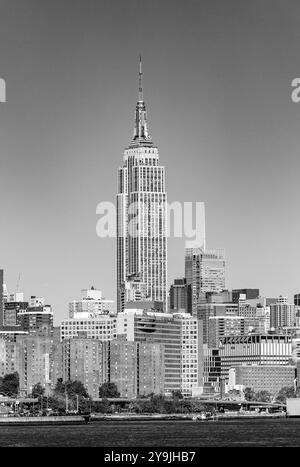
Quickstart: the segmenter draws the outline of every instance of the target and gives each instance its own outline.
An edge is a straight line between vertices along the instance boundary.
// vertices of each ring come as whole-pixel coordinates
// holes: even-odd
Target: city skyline
[[[296,173],[299,167],[297,118],[300,108],[290,100],[291,82],[297,74],[298,31],[289,32],[288,26],[293,14],[300,16],[297,6],[286,11],[280,2],[240,6],[233,0],[225,6],[220,2],[189,3],[189,9],[178,2],[171,11],[154,1],[152,6],[140,2],[151,17],[157,18],[157,37],[153,36],[148,20],[144,32],[135,11],[136,1],[128,2],[126,12],[118,1],[110,5],[89,1],[85,11],[78,2],[65,1],[63,6],[55,1],[40,9],[36,1],[27,1],[35,7],[33,12],[13,2],[4,2],[3,15],[0,20],[2,65],[0,71],[7,84],[7,102],[0,107],[0,135],[2,143],[2,165],[1,204],[4,225],[1,230],[2,263],[9,292],[14,292],[21,271],[20,289],[27,295],[45,296],[47,302],[53,305],[55,319],[59,323],[67,314],[69,301],[73,300],[81,289],[93,285],[101,289],[106,299],[115,299],[115,239],[99,239],[96,235],[96,205],[103,200],[114,201],[119,156],[130,136],[136,87],[136,61],[141,51],[146,72],[146,98],[150,115],[151,129],[168,174],[168,192],[170,200],[206,202],[207,248],[224,248],[226,252],[226,285],[228,289],[243,287],[259,287],[264,296],[292,295],[299,292],[297,270],[300,254],[296,240],[300,227],[297,211]],[[169,239],[168,289],[174,278],[184,276],[184,239]],[[122,42],[125,54],[118,49],[118,42],[134,24],[138,24],[137,32]],[[128,20],[122,23],[117,15],[116,39],[109,29],[120,9]],[[11,43],[9,51],[5,49],[14,21],[18,23],[18,33]],[[186,37],[175,38],[179,17],[183,21]],[[261,15],[257,20],[246,24],[253,11],[258,9]],[[239,25],[232,20],[231,12],[239,10]],[[79,38],[77,32],[85,30],[86,24],[90,25],[89,32]],[[164,48],[154,51],[152,44],[164,43]],[[66,16],[70,20],[68,28],[63,28]],[[104,48],[105,39],[110,40],[111,47]],[[72,59],[65,65],[63,60],[70,55]],[[278,21],[280,29],[273,27]]]

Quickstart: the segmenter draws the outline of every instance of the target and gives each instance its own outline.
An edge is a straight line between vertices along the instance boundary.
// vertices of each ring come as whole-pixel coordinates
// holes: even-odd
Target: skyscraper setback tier
[[[131,143],[124,153],[123,164],[119,169],[118,174],[117,217],[117,302],[118,312],[122,311],[122,291],[129,276],[134,277],[141,282],[144,286],[147,299],[161,301],[167,306],[167,237],[166,206],[167,196],[165,190],[165,168],[159,165],[159,158],[158,149],[154,145],[148,130],[146,106],[143,97],[141,61],[140,61],[139,84],[139,92],[138,101],[136,106],[134,134]]]

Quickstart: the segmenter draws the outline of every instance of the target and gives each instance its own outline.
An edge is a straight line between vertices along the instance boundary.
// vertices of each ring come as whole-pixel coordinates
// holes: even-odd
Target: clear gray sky
[[[227,287],[259,287],[267,296],[300,292],[299,273],[300,253],[299,174],[300,170],[299,143],[300,105],[291,102],[291,80],[300,76],[299,44],[300,40],[300,4],[298,0],[150,0],[0,0],[0,75],[7,81],[7,104],[0,104],[0,156],[1,262],[9,290],[14,291],[21,271],[21,288],[27,295],[42,295],[53,305],[57,323],[67,315],[67,302],[80,296],[80,289],[93,285],[102,289],[106,298],[115,298],[115,240],[96,237],[96,207],[99,201],[115,201],[117,171],[125,148],[132,137],[134,110],[137,97],[138,54],[143,55],[145,97],[152,136],[160,151],[160,162],[166,166],[168,201],[206,201],[207,248],[222,247],[227,251]],[[174,239],[169,241],[169,280],[184,274],[184,241]]]

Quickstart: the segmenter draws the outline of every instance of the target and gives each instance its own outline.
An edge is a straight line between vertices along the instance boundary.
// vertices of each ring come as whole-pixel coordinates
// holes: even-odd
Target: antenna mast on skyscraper
[[[143,93],[142,76],[143,76],[142,69],[142,62],[141,53],[139,56],[139,102],[143,102]]]

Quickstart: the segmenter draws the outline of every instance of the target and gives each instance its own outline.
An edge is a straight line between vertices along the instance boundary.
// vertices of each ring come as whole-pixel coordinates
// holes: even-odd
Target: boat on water
[[[199,415],[194,415],[192,418],[192,420],[197,421],[201,421],[214,420],[216,419],[215,416],[208,412],[203,412]]]
[[[60,416],[0,416],[0,426],[35,426],[58,425],[83,425],[89,423],[90,419],[90,415],[64,415]]]

